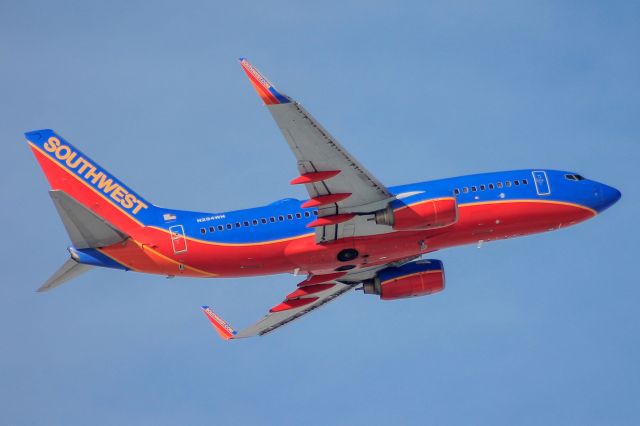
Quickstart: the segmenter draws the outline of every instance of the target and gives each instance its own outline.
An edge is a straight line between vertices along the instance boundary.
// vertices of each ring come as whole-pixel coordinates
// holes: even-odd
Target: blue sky
[[[0,171],[1,222],[5,230],[0,252],[3,272],[0,288],[0,423],[16,425],[158,424],[440,424],[444,425],[637,424],[640,375],[637,262],[639,197],[637,167],[640,157],[640,62],[638,51],[640,8],[636,1],[518,2],[496,0],[484,2],[357,2],[160,2],[4,1],[0,6],[0,135],[4,164]],[[291,196],[303,198],[304,192],[287,184],[296,171],[291,153],[236,62],[245,55],[285,92],[301,101],[362,163],[387,185],[486,171],[534,167],[570,169],[621,189],[624,198],[603,215],[571,229],[526,238],[435,253],[447,270],[447,290],[431,297],[386,303],[355,292],[270,336],[237,342],[221,342],[198,308],[209,303],[238,328],[253,322],[293,287],[297,279],[286,275],[246,279],[186,280],[98,269],[48,294],[33,292],[65,259],[68,239],[46,193],[47,185],[22,136],[23,131],[52,127],[152,202],[163,206],[208,211],[248,207]]]

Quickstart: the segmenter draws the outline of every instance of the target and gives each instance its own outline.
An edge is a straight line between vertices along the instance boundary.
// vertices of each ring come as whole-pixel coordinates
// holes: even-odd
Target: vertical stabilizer
[[[64,191],[64,193],[123,233],[129,234],[147,223],[152,222],[158,216],[157,208],[66,140],[61,136],[49,129],[45,129],[26,133],[29,144],[50,185],[52,190]]]

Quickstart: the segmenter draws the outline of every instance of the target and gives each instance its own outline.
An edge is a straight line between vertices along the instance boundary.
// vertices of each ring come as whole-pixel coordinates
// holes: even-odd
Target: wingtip
[[[216,330],[222,339],[227,340],[234,339],[237,332],[225,321],[220,317],[208,306],[201,306],[202,310],[205,315],[209,320]]]
[[[284,104],[291,102],[291,100],[285,95],[278,91],[268,79],[261,73],[245,58],[241,57],[239,60],[241,66],[245,72],[255,90],[263,101],[265,105]]]

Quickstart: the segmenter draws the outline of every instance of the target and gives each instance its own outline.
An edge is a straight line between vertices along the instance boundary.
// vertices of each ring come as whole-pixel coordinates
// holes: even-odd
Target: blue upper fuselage
[[[620,192],[614,188],[582,177],[572,172],[537,169],[520,170],[478,174],[402,185],[388,188],[393,195],[420,192],[400,201],[408,204],[426,199],[455,194],[459,205],[483,202],[534,199],[543,199],[580,205],[600,212],[612,205],[620,198]],[[231,244],[256,243],[285,239],[315,232],[305,226],[315,219],[317,212],[315,208],[304,209],[300,207],[302,200],[287,198],[262,207],[219,213],[205,213],[166,209],[159,209],[159,217],[151,225],[166,229],[181,224],[187,236],[206,241]]]

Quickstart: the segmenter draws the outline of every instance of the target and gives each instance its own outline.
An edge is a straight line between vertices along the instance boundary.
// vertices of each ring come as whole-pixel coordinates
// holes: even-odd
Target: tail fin
[[[117,231],[127,234],[152,221],[155,207],[100,166],[60,136],[50,129],[27,132],[25,135],[34,154],[49,182],[52,190],[57,190],[66,195],[65,200],[68,204],[73,204],[74,200],[103,220]],[[61,211],[57,201],[52,193],[56,207]]]

